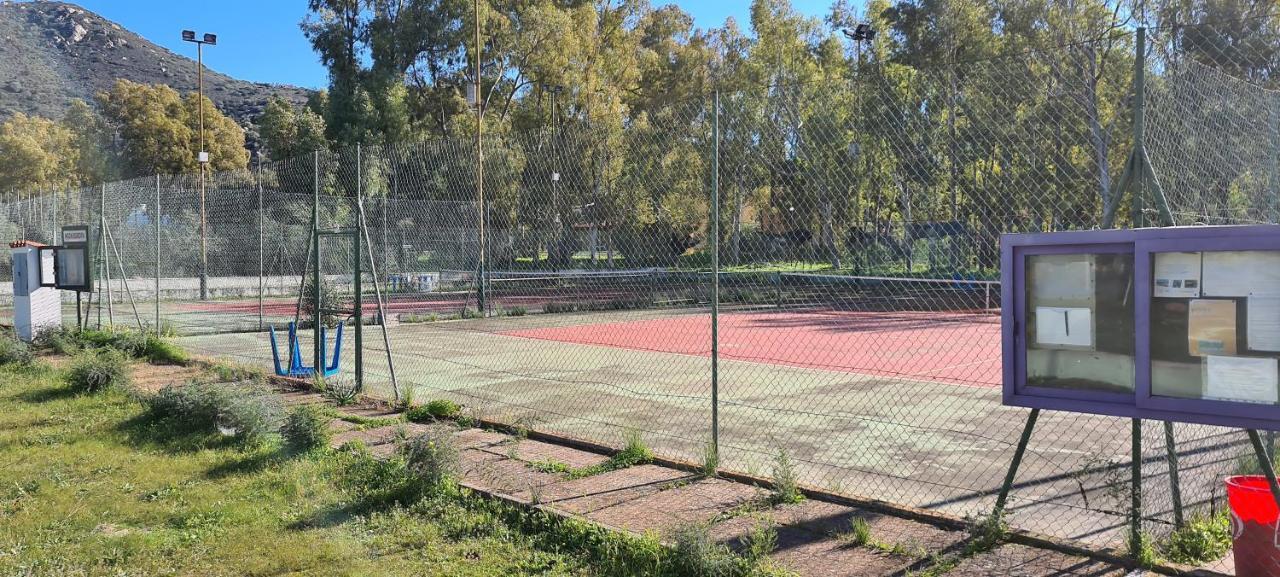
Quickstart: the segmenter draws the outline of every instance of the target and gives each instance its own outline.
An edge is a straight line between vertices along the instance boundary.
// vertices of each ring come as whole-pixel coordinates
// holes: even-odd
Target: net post
[[[719,392],[719,345],[718,322],[720,298],[720,260],[719,255],[720,217],[719,163],[720,157],[720,93],[717,89],[714,94],[713,115],[713,144],[711,202],[712,206],[711,233],[712,265],[711,328],[711,354],[712,438],[712,451],[718,463],[719,451],[719,414],[718,410]]]

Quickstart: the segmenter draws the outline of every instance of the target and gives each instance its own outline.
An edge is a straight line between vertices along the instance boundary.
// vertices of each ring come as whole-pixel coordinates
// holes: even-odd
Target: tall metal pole
[[[363,184],[362,161],[362,147],[358,142],[356,146],[357,180],[357,210],[354,237],[353,288],[355,320],[355,372],[356,390],[362,392],[364,388],[363,345],[363,323],[362,276],[362,238],[364,231]]]
[[[718,375],[719,348],[718,321],[720,298],[720,201],[719,173],[720,167],[720,91],[714,92],[713,131],[712,188],[711,194],[712,198],[711,240],[712,258],[711,341],[712,448],[718,463],[719,449],[719,416],[718,412],[719,382]]]
[[[263,222],[264,208],[261,154],[260,151],[257,155],[257,163],[258,223],[258,331],[262,331],[264,327],[264,230]]]
[[[315,151],[314,168],[312,225],[310,244],[311,248],[313,288],[312,294],[314,316],[313,323],[314,336],[313,359],[316,377],[318,381],[323,373],[321,331],[322,315],[321,286],[322,277],[320,272],[319,213],[320,190],[319,175],[319,151]]]
[[[162,335],[160,306],[161,290],[160,282],[161,270],[161,228],[160,224],[161,206],[161,185],[160,174],[155,176],[155,202],[153,214],[155,240],[155,259],[154,298],[155,330],[157,337]]]
[[[481,44],[480,1],[475,0],[473,4],[475,24],[475,55],[474,88],[476,115],[476,126],[477,180],[479,243],[478,269],[479,273],[477,299],[480,316],[487,316],[487,276],[486,205],[484,191],[483,116],[483,100],[481,94],[481,60],[482,48]]]
[[[207,226],[206,197],[206,170],[207,160],[204,156],[205,150],[205,130],[203,100],[203,75],[202,52],[203,43],[197,43],[198,51],[198,95],[199,137],[200,149],[198,158],[199,170],[200,218],[200,265],[199,280],[200,300],[207,300],[208,296]]]

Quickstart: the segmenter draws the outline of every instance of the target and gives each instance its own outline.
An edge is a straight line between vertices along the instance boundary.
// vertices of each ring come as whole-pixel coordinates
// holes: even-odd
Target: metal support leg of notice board
[[[1023,459],[1041,409],[1031,409],[1013,457],[999,493],[992,514],[992,519],[997,520],[1003,517],[1008,497],[1014,483],[1018,469]]]
[[[1257,430],[1251,429],[1245,429],[1253,446],[1261,469],[1268,482],[1269,487],[1273,497],[1276,501],[1278,506],[1280,506],[1280,483],[1278,483],[1274,468],[1269,453],[1263,445],[1261,438]]]

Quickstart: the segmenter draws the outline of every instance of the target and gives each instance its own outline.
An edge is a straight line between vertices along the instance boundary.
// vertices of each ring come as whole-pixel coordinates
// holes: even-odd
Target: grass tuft
[[[794,463],[785,449],[780,449],[775,456],[773,467],[773,500],[775,504],[792,504],[802,502],[805,498],[799,487],[798,476]]]

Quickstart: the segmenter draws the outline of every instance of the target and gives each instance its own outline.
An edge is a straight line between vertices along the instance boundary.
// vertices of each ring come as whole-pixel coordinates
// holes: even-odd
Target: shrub
[[[30,347],[25,343],[8,335],[0,336],[0,365],[26,366],[31,365],[34,361],[34,355]]]
[[[98,345],[111,347],[120,351],[131,358],[141,358],[146,355],[148,348],[148,336],[144,333],[136,331],[127,331],[110,335],[109,339]]]
[[[408,468],[429,487],[438,488],[456,478],[459,470],[459,452],[452,435],[453,429],[447,426],[439,425],[430,427],[427,431],[403,444],[400,450]]]
[[[127,360],[123,354],[114,350],[105,350],[101,351],[85,351],[77,353],[70,366],[67,379],[72,388],[76,391],[94,393],[110,388],[127,385],[129,380]]]
[[[1232,545],[1229,519],[1225,513],[1209,517],[1203,516],[1193,517],[1182,527],[1172,532],[1166,540],[1162,548],[1165,557],[1174,562],[1197,565],[1217,560],[1226,555]]]
[[[317,381],[317,388],[321,390],[324,396],[332,400],[340,406],[346,406],[354,403],[359,399],[360,391],[355,381],[347,378],[339,377],[327,379],[322,378]]]
[[[66,355],[76,354],[83,347],[76,331],[62,327],[42,331],[34,340],[33,347],[39,350],[46,350],[57,354]]]
[[[195,434],[231,436],[246,444],[256,444],[262,442],[273,432],[280,428],[280,414],[282,410],[278,399],[253,387],[239,384],[205,383],[196,383],[183,386],[168,386],[148,399],[149,410],[153,418],[166,421],[177,428],[190,434]]]
[[[744,573],[742,560],[736,556],[728,546],[717,542],[710,537],[710,527],[705,524],[693,524],[679,528],[674,535],[672,550],[672,561],[679,574],[712,577],[740,575]]]
[[[415,406],[410,408],[405,412],[405,416],[409,421],[421,423],[428,422],[438,419],[449,419],[457,417],[461,411],[461,407],[456,403],[450,400],[444,399],[435,399],[423,405]]]
[[[295,452],[304,452],[329,447],[331,436],[328,426],[332,418],[324,409],[315,405],[301,405],[290,411],[281,430],[286,446]]]

